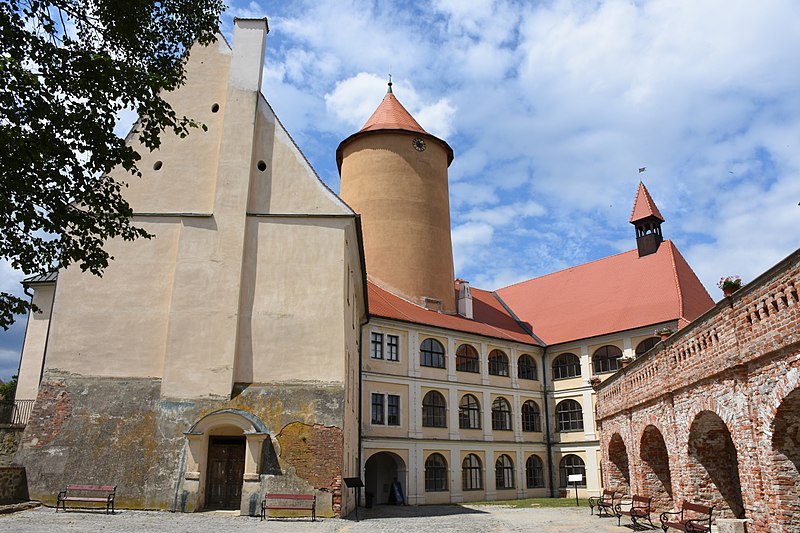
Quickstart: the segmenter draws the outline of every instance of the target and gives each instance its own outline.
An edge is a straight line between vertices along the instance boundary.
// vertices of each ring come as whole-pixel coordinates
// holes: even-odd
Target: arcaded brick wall
[[[605,485],[616,484],[620,445],[611,441],[615,434],[621,438],[628,456],[632,491],[655,497],[660,507],[673,507],[684,500],[715,504],[716,516],[745,516],[753,520],[749,531],[800,531],[800,373],[800,305],[797,298],[800,285],[800,254],[799,250],[663,343],[603,383],[598,393],[598,411]]]

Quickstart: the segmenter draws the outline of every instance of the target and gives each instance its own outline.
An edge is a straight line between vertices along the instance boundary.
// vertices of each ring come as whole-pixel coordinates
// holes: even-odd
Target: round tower
[[[367,273],[372,280],[386,289],[423,306],[448,313],[456,312],[448,185],[448,168],[453,159],[453,150],[446,142],[426,132],[393,95],[390,81],[389,90],[380,105],[359,131],[341,142],[337,150],[337,162],[341,179],[340,196],[361,216]]]

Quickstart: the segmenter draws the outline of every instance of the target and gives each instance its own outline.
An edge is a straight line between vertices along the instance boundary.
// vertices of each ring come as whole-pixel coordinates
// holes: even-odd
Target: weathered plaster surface
[[[330,494],[329,515],[334,513],[336,499],[341,497],[341,490],[337,483],[341,476],[341,428],[344,406],[342,385],[308,383],[252,385],[240,388],[233,399],[225,401],[203,400],[166,400],[161,398],[159,379],[137,379],[89,378],[65,374],[45,374],[35,407],[15,459],[17,464],[26,464],[31,497],[54,505],[56,493],[67,483],[108,484],[118,485],[117,499],[118,507],[140,509],[169,509],[190,511],[202,507],[193,494],[182,494],[180,482],[185,473],[185,432],[206,415],[221,409],[237,409],[251,413],[260,419],[280,445],[275,451],[278,467],[263,459],[261,467],[262,477],[253,493],[263,492],[259,486],[281,483],[284,476]]]

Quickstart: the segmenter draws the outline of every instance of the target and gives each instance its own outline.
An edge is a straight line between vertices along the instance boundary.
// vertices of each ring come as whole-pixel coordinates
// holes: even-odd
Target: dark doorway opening
[[[209,443],[206,494],[206,509],[232,510],[239,509],[241,505],[241,497],[245,460],[246,441],[245,437],[220,437],[211,436]]]

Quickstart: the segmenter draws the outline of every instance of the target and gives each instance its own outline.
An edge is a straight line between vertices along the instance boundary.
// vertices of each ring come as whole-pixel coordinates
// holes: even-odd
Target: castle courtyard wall
[[[620,460],[611,461],[609,443],[618,435],[624,443],[630,469],[631,492],[655,496],[660,508],[676,508],[684,500],[715,506],[715,517],[744,517],[751,520],[749,531],[800,531],[800,315],[798,292],[800,286],[800,251],[796,252],[749,284],[718,303],[716,307],[602,384],[598,393],[598,410],[605,486],[619,485],[611,476]],[[659,456],[656,433],[664,439],[668,469],[657,475]]]

